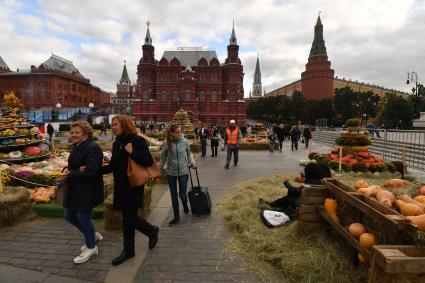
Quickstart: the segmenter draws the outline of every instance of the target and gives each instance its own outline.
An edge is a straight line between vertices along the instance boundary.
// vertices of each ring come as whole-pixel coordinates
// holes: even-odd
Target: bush
[[[70,131],[71,125],[69,124],[60,124],[59,127],[59,132]]]
[[[366,164],[362,162],[359,162],[353,165],[352,166],[352,171],[357,172],[367,172],[368,170],[368,168]]]

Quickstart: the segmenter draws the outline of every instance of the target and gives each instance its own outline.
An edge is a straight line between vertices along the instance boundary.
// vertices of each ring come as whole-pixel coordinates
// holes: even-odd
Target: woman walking
[[[102,173],[102,168],[103,154],[101,148],[92,138],[92,127],[85,121],[77,121],[72,124],[70,134],[74,147],[69,156],[68,161],[68,170],[65,178],[68,186],[64,196],[64,218],[71,224],[81,231],[85,239],[85,244],[82,246],[80,255],[74,258],[74,263],[79,264],[87,261],[92,257],[98,254],[98,249],[95,242],[103,239],[101,234],[95,231],[94,225],[92,219],[92,212],[93,208],[102,203],[104,199],[103,193],[104,187]],[[85,168],[82,172],[79,168]]]
[[[167,178],[170,190],[171,197],[174,215],[174,219],[169,222],[170,225],[176,224],[180,220],[179,211],[179,204],[178,195],[183,203],[184,214],[189,212],[187,201],[187,185],[188,181],[189,167],[195,168],[195,162],[191,153],[188,141],[182,137],[182,132],[180,126],[173,124],[171,124],[168,130],[166,143],[164,143],[161,155],[160,163],[159,167],[162,169],[167,161]],[[177,190],[177,182],[178,184],[179,190]]]
[[[137,129],[130,116],[122,115],[117,115],[112,120],[112,131],[116,137],[113,144],[112,155],[109,165],[103,167],[103,174],[113,172],[114,184],[113,209],[120,210],[122,214],[123,222],[123,244],[124,248],[121,254],[112,260],[112,265],[118,265],[135,256],[135,229],[149,237],[149,249],[155,248],[158,238],[159,228],[150,224],[144,219],[139,217],[138,211],[143,205],[144,185],[136,188],[130,187],[129,180],[127,175],[128,159],[129,158],[141,165],[147,167],[153,165],[153,158],[150,153],[145,139],[138,135]]]

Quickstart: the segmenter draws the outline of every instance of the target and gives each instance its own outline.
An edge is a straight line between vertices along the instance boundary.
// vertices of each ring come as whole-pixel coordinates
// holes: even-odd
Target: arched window
[[[144,92],[143,93],[142,100],[145,101],[147,101],[149,96],[147,91],[146,91]]]
[[[160,96],[161,101],[164,101],[164,103],[167,99],[167,94],[164,90],[162,93],[161,91],[161,98]]]

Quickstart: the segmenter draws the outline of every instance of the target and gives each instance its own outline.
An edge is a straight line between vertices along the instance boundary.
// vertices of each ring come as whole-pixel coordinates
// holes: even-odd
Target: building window
[[[218,78],[217,74],[211,74],[211,80],[214,84],[215,83],[218,81],[217,76]]]
[[[200,92],[199,95],[200,102],[205,102],[205,93],[204,92]]]
[[[147,92],[145,92],[147,91],[143,92],[143,98],[142,96],[143,101],[147,101],[149,96]]]
[[[164,90],[162,93],[161,91],[161,101],[166,101],[167,99],[167,94]]]
[[[211,102],[217,102],[217,93],[216,92],[212,92],[211,95],[211,100],[210,98]]]
[[[178,93],[179,92],[175,91],[173,93],[173,101],[176,102],[178,98]]]
[[[191,94],[190,90],[186,89],[188,90],[185,90],[185,101],[190,101],[191,99]]]

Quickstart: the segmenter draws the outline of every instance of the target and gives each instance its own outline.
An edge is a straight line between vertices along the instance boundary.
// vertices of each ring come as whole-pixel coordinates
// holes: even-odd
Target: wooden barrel
[[[311,186],[305,185],[306,186],[302,191],[300,201],[300,205],[298,213],[298,220],[308,222],[322,222],[322,217],[318,211],[317,207],[323,205],[324,201],[328,196],[328,190],[325,186],[319,185]]]

